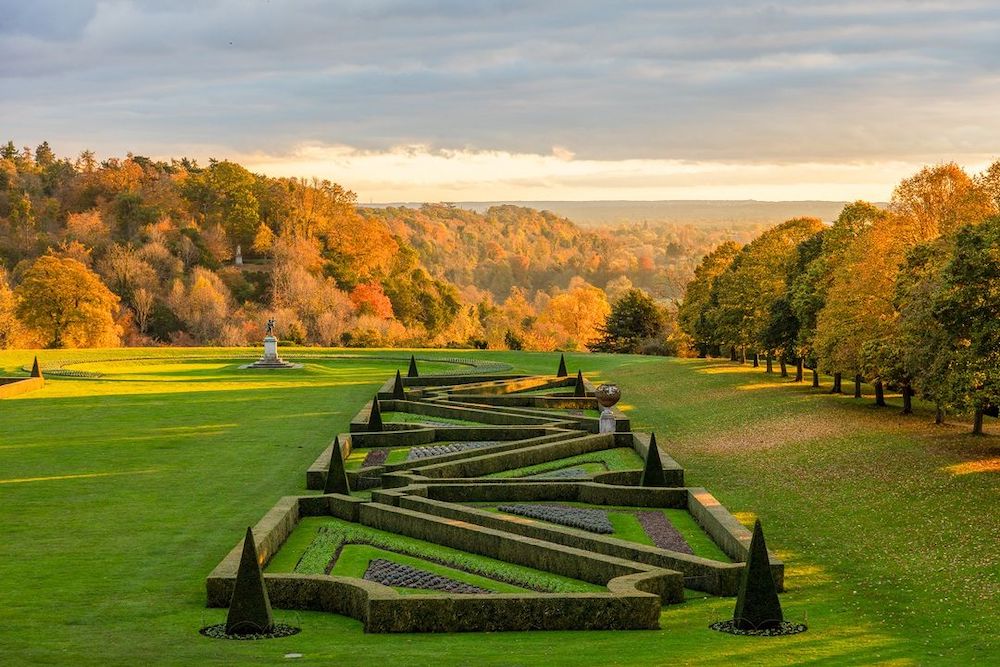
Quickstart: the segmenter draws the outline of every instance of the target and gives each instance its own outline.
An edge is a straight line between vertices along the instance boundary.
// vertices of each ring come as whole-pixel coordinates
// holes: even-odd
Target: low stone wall
[[[680,552],[674,552],[607,536],[596,535],[555,525],[526,521],[521,517],[515,517],[409,495],[401,495],[397,500],[400,507],[449,519],[462,521],[501,531],[578,549],[681,572],[685,576],[685,587],[723,596],[736,595],[740,575],[743,569],[741,564],[724,563]]]
[[[379,398],[382,412],[402,412],[433,418],[459,419],[489,425],[546,425],[560,420],[553,416],[529,416],[510,414],[501,411],[481,409],[477,406],[466,406],[427,401],[394,400],[390,399],[383,400]],[[369,401],[353,418],[350,425],[350,432],[368,432],[368,422],[373,403]]]
[[[37,377],[17,378],[4,378],[0,377],[0,399],[12,397],[43,388],[45,383],[44,378]]]
[[[383,585],[358,579],[323,575],[265,574],[265,581],[272,606],[281,609],[330,612],[344,615],[361,621],[367,633],[475,632],[550,630],[642,630],[659,628],[660,600],[656,595],[641,590],[653,575],[634,575],[610,582],[609,593],[550,594],[495,594],[471,595],[427,594],[404,596]],[[235,579],[228,579],[219,587],[219,594],[227,599],[231,596]]]
[[[752,533],[746,528],[713,496],[705,488],[688,488],[688,510],[696,520],[728,556],[736,561],[743,562],[747,560]],[[772,574],[779,591],[783,591],[784,565],[773,553],[769,552]]]
[[[264,566],[304,516],[327,514],[439,544],[608,586],[608,593],[541,593],[473,595],[441,594],[402,596],[389,587],[359,579],[323,575],[265,574],[265,582],[274,608],[335,612],[363,621],[366,632],[428,632],[597,629],[658,629],[661,601],[682,601],[684,580],[678,572],[499,532],[467,524],[461,525],[432,516],[335,494],[320,496],[282,498],[254,527],[254,536]],[[242,549],[241,540],[206,579],[207,602],[212,608],[229,606]]]
[[[499,453],[470,456],[451,462],[411,467],[411,471],[420,475],[433,478],[446,477],[458,477],[462,478],[479,477],[490,474],[554,461],[572,456],[610,449],[616,445],[612,434],[594,434],[551,443],[519,448],[509,451]]]
[[[497,441],[503,443],[475,450],[476,453],[498,453],[535,445],[567,440],[580,436],[578,432],[553,428],[531,427],[438,427],[405,432],[340,434],[340,440],[345,459],[355,447],[397,447],[416,446],[445,441],[461,441],[474,440]],[[411,469],[415,466],[454,461],[469,457],[469,450],[455,453],[423,458],[418,461],[408,461],[347,471],[350,480],[362,476],[369,477],[380,476],[385,473]],[[332,450],[332,443],[322,451],[306,471],[306,489],[319,490],[324,488]],[[367,436],[383,436],[376,440]]]

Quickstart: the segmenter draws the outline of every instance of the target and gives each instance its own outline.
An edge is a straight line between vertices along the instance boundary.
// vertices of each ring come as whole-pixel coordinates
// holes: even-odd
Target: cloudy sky
[[[157,157],[229,158],[268,174],[329,177],[356,191],[362,201],[546,199],[887,199],[893,184],[923,164],[954,160],[974,171],[1000,155],[1000,5],[991,1],[684,1],[358,0],[327,2],[316,0],[0,0],[0,139],[33,146],[46,139],[60,155],[91,148],[100,158],[132,152]]]

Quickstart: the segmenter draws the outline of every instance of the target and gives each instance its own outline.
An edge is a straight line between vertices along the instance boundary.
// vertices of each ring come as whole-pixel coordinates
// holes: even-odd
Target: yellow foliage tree
[[[120,299],[109,290],[95,273],[74,259],[45,255],[34,262],[15,291],[18,301],[16,312],[19,320],[49,348],[119,346],[121,331],[114,321]]]
[[[15,346],[20,329],[20,324],[16,316],[16,301],[15,296],[8,283],[6,271],[0,266],[0,350]]]
[[[539,317],[537,327],[541,331],[551,328],[563,332],[562,336],[555,334],[557,344],[573,349],[585,348],[596,339],[600,337],[599,327],[604,323],[610,313],[611,309],[604,291],[580,279],[573,282],[569,290],[553,297]]]

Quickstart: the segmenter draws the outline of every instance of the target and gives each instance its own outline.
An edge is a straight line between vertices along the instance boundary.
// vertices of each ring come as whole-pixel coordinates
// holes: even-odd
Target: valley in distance
[[[539,210],[546,210],[568,219],[582,227],[608,227],[646,223],[654,226],[662,224],[714,227],[732,227],[774,225],[795,217],[815,217],[829,223],[836,219],[847,202],[814,200],[795,201],[722,200],[667,200],[649,201],[627,200],[563,201],[538,201],[444,202],[449,205],[481,213],[494,206],[510,205]],[[359,204],[371,208],[403,207],[420,208],[424,202],[388,202]]]

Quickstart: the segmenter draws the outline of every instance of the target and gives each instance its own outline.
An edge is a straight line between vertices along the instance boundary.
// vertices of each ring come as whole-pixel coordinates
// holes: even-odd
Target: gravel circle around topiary
[[[614,530],[607,512],[602,510],[571,507],[559,505],[547,505],[520,504],[516,505],[501,505],[496,508],[500,511],[551,522],[561,525],[601,534],[612,534]]]
[[[682,535],[667,519],[662,511],[648,511],[644,510],[635,512],[636,517],[646,534],[653,542],[656,547],[693,555],[693,550]]]
[[[387,586],[426,590],[433,590],[451,593],[468,594],[485,594],[493,592],[482,588],[424,570],[382,559],[371,559],[362,579],[382,584]]]
[[[720,621],[710,624],[708,627],[713,630],[730,634],[742,636],[769,637],[784,636],[798,634],[807,630],[807,626],[803,624],[786,621],[781,621],[777,627],[757,630],[748,630],[737,628],[735,620],[729,619],[730,620]]]
[[[237,640],[241,641],[271,639],[286,637],[298,634],[301,630],[300,628],[280,623],[275,623],[270,632],[266,633],[236,634],[226,634],[226,623],[221,623],[204,627],[199,630],[199,633],[207,637],[218,639]]]
[[[434,456],[457,453],[469,450],[481,448],[498,444],[501,441],[470,441],[468,442],[457,442],[449,444],[441,445],[417,446],[410,449],[407,455],[407,461],[412,461]]]

